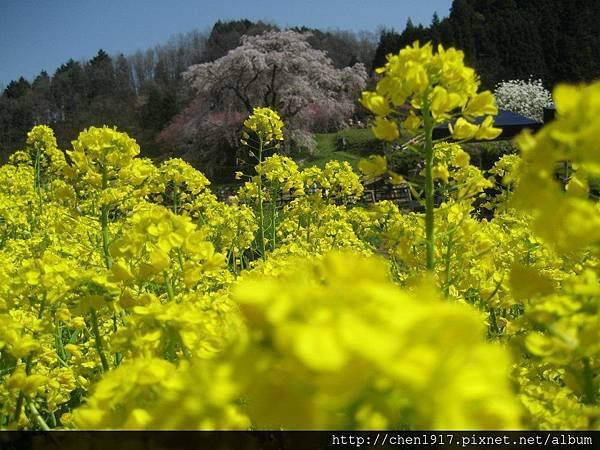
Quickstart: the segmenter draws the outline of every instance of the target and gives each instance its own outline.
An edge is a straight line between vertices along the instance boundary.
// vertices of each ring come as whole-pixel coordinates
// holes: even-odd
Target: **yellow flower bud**
[[[493,127],[493,116],[487,116],[479,128],[475,135],[475,139],[482,140],[492,140],[498,137],[502,133],[502,129]]]
[[[378,94],[374,92],[364,91],[361,96],[360,102],[363,106],[375,114],[379,116],[384,116],[388,114],[391,110],[387,100],[383,96]]]
[[[469,118],[478,117],[486,115],[497,115],[498,110],[494,96],[490,91],[483,91],[470,99],[463,111],[464,115]]]
[[[374,122],[373,129],[374,135],[379,139],[390,141],[395,140],[399,138],[399,133],[398,126],[395,122],[381,117],[377,117]]]
[[[473,138],[479,129],[479,126],[473,124],[461,117],[456,121],[454,125],[449,124],[449,128],[452,135],[454,139],[458,140],[462,140],[469,139]]]

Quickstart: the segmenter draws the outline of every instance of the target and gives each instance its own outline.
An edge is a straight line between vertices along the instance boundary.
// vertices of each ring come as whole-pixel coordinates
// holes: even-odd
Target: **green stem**
[[[95,341],[95,346],[101,361],[102,367],[104,372],[107,372],[109,369],[109,365],[106,357],[103,350],[103,344],[101,335],[99,329],[97,316],[96,312],[92,307],[91,311],[92,325],[92,330],[94,335]]]
[[[271,197],[272,209],[272,217],[271,221],[272,231],[272,250],[275,250],[276,242],[276,217],[277,213],[276,196],[276,192],[277,191],[273,190],[272,199]]]
[[[14,420],[18,422],[24,400],[24,395],[23,391],[19,391],[19,393],[15,410]],[[27,376],[30,375],[32,366],[33,358],[33,353],[29,353],[26,359],[25,364],[25,372]],[[38,319],[41,319],[46,305],[46,298],[45,294],[40,304],[40,308],[38,314]],[[38,333],[34,334],[34,338],[38,335],[36,334]]]
[[[64,348],[64,344],[62,340],[62,331],[60,327],[60,321],[59,321],[55,319],[56,323],[55,329],[56,337],[55,339],[57,352],[61,359],[65,362],[66,362],[67,358],[66,352]]]
[[[424,99],[422,112],[423,112],[425,139],[425,174],[426,178],[425,183],[426,207],[425,228],[426,233],[427,267],[429,271],[434,271],[434,246],[435,242],[434,235],[434,195],[433,172],[433,140],[432,136],[433,128],[433,122],[430,113],[430,106],[427,99]]]
[[[260,240],[260,244],[261,256],[264,262],[266,260],[265,241],[264,218],[263,200],[262,189],[262,176],[259,172],[258,185],[259,216]],[[262,137],[259,139],[258,160],[260,170],[261,168],[262,160],[263,142]]]
[[[165,271],[163,274],[164,277],[167,290],[167,294],[170,302],[174,300],[174,292],[172,284],[167,272]]]
[[[18,422],[21,412],[23,404],[25,397],[23,391],[21,390],[18,395],[13,420],[16,422]],[[27,357],[26,361],[26,365],[25,369],[26,375],[29,375],[31,370],[32,354],[30,353]]]
[[[40,183],[40,151],[38,150],[37,149],[34,161],[34,188],[37,192],[39,191]]]
[[[41,217],[43,205],[42,199],[41,186],[41,152],[38,148],[34,160],[34,189],[36,193],[37,199],[37,216],[32,219],[32,225],[37,228],[39,218]]]
[[[37,409],[33,403],[33,402],[28,401],[27,403],[32,414],[38,423],[41,429],[45,431],[50,431],[50,428],[44,420]]]
[[[182,273],[184,272],[184,264],[181,248],[178,247],[176,250],[177,255],[178,259],[179,266]]]
[[[112,259],[109,252],[109,236],[108,221],[109,205],[103,204],[101,207],[101,213],[102,245],[103,254],[106,268],[110,269],[112,265]],[[103,350],[103,344],[101,335],[99,329],[97,315],[95,309],[91,308],[92,328],[95,340],[95,346],[101,361],[102,367],[104,372],[109,371],[109,365]],[[101,170],[102,180],[102,190],[106,190],[108,187],[108,173],[106,167],[102,166]]]
[[[174,186],[173,197],[173,212],[176,214],[178,214],[178,190],[177,185]]]
[[[583,371],[584,393],[584,403],[592,405],[596,404],[596,391],[594,388],[594,381],[593,383],[594,375],[588,357],[583,357]]]
[[[445,280],[444,293],[447,298],[449,294],[450,280],[450,272],[451,266],[452,252],[454,244],[454,229],[449,235],[446,254],[445,257]]]
[[[491,330],[493,331],[495,335],[499,335],[500,331],[498,326],[497,321],[495,310],[492,306],[489,309]]]
[[[113,319],[112,317],[113,325],[113,333],[117,333],[118,329],[118,322],[117,313],[113,311]],[[121,354],[117,351],[114,355],[114,367],[118,367],[122,358],[121,359]]]
[[[56,428],[57,426],[57,422],[55,414],[55,412],[51,412],[50,415],[50,421],[52,428]]]
[[[112,265],[112,259],[109,252],[109,239],[108,218],[109,208],[107,204],[103,204],[101,208],[101,220],[102,234],[103,252],[106,268],[110,269]],[[108,174],[106,168],[102,166],[102,190],[107,189],[108,185]]]
[[[231,248],[228,252],[229,256],[228,257],[228,261],[230,261],[231,266],[230,266],[232,271],[234,275],[238,276],[238,272],[236,260],[236,252],[232,249]]]
[[[34,162],[35,170],[35,178],[34,182],[35,186],[35,190],[37,193],[41,203],[42,195],[40,191],[42,186],[42,177],[41,160],[40,162],[41,156],[41,152],[38,150],[35,154],[35,164]]]

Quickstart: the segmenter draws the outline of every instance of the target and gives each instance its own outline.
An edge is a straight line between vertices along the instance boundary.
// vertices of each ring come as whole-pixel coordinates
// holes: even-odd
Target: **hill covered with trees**
[[[454,0],[448,17],[442,20],[435,14],[430,27],[415,26],[410,19],[401,33],[390,30],[383,30],[371,68],[382,66],[388,53],[395,52],[416,40],[433,42],[462,49],[465,53],[468,63],[477,69],[485,86],[492,89],[499,81],[513,79],[541,78],[549,88],[561,81],[577,82],[589,81],[600,77],[600,28],[597,21],[600,16],[600,2],[591,2],[584,0]]]
[[[14,151],[24,147],[26,132],[37,124],[50,124],[55,131],[59,145],[64,148],[76,137],[80,130],[91,125],[111,124],[135,137],[149,157],[162,157],[171,150],[168,145],[157,142],[156,137],[190,102],[194,96],[182,75],[189,66],[217,60],[239,45],[243,35],[259,35],[266,31],[280,30],[275,25],[245,20],[216,22],[208,33],[196,31],[174,37],[167,43],[129,55],[110,55],[101,49],[90,61],[68,60],[52,74],[43,71],[31,82],[22,77],[9,83],[0,96],[0,156],[4,161]],[[296,31],[313,33],[308,40],[311,46],[328,54],[336,68],[342,68],[360,62],[370,67],[377,41],[375,35],[345,31],[323,31],[303,28]]]

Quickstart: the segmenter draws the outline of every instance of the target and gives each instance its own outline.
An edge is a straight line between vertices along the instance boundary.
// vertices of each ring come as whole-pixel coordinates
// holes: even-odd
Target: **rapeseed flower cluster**
[[[276,146],[278,141],[283,141],[283,133],[282,129],[284,125],[278,113],[270,108],[262,107],[264,108],[255,108],[250,116],[244,122],[244,126],[248,131],[244,133],[242,143],[246,144],[246,140],[251,138],[248,132],[255,134],[262,143],[264,145],[275,144]]]
[[[322,168],[301,168],[290,158],[276,154],[263,157],[262,151],[283,140],[282,122],[274,111],[260,107],[246,120],[243,139],[258,161],[235,197],[223,203],[211,192],[208,178],[179,158],[157,164],[140,156],[136,141],[116,129],[91,127],[81,133],[68,152],[58,148],[51,128],[37,125],[29,134],[25,148],[0,169],[0,426],[4,429],[241,429],[281,428],[442,429],[593,429],[599,426],[600,394],[598,207],[592,183],[600,170],[596,137],[600,132],[600,83],[577,87],[561,86],[554,92],[559,118],[538,133],[519,137],[520,155],[505,155],[489,172],[476,168],[459,142],[431,142],[431,188],[435,196],[436,240],[429,240],[426,213],[401,211],[392,201],[361,204],[364,180],[349,164],[331,161]],[[409,115],[398,127],[419,134],[429,116],[435,123],[460,117],[484,137],[494,133],[485,123],[496,107],[488,93],[477,93],[478,81],[457,50],[414,45],[389,58],[376,92],[363,94],[363,101],[394,138],[397,109],[408,103]],[[360,164],[367,175],[389,173],[385,159],[375,157]],[[461,140],[463,123],[453,124],[454,137]],[[486,117],[480,126],[471,120]]]
[[[375,70],[384,77],[379,80],[375,91],[367,91],[362,94],[361,103],[376,116],[373,130],[378,139],[393,140],[400,138],[401,130],[410,135],[414,135],[429,121],[436,125],[454,118],[458,118],[450,128],[454,139],[494,139],[501,131],[493,127],[493,116],[498,113],[494,97],[490,91],[478,93],[479,81],[474,70],[464,64],[464,53],[453,48],[446,49],[440,44],[435,53],[431,44],[421,45],[416,41],[412,46],[404,48],[397,54],[388,55],[385,66]],[[471,121],[482,116],[486,118],[478,126]],[[400,114],[405,107],[407,114]]]

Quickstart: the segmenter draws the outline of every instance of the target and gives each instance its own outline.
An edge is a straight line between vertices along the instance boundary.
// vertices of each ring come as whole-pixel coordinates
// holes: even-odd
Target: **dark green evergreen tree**
[[[410,20],[401,34],[388,31],[382,32],[372,67],[378,67],[384,62],[386,53],[396,52],[416,38],[422,41],[440,42],[445,46],[455,46],[465,52],[467,62],[476,68],[486,88],[493,88],[499,81],[516,78],[526,79],[530,77],[541,78],[549,88],[561,81],[579,82],[600,78],[600,29],[596,21],[600,14],[600,1],[573,0],[454,0],[448,17],[440,21],[435,15],[429,28],[418,29]]]

